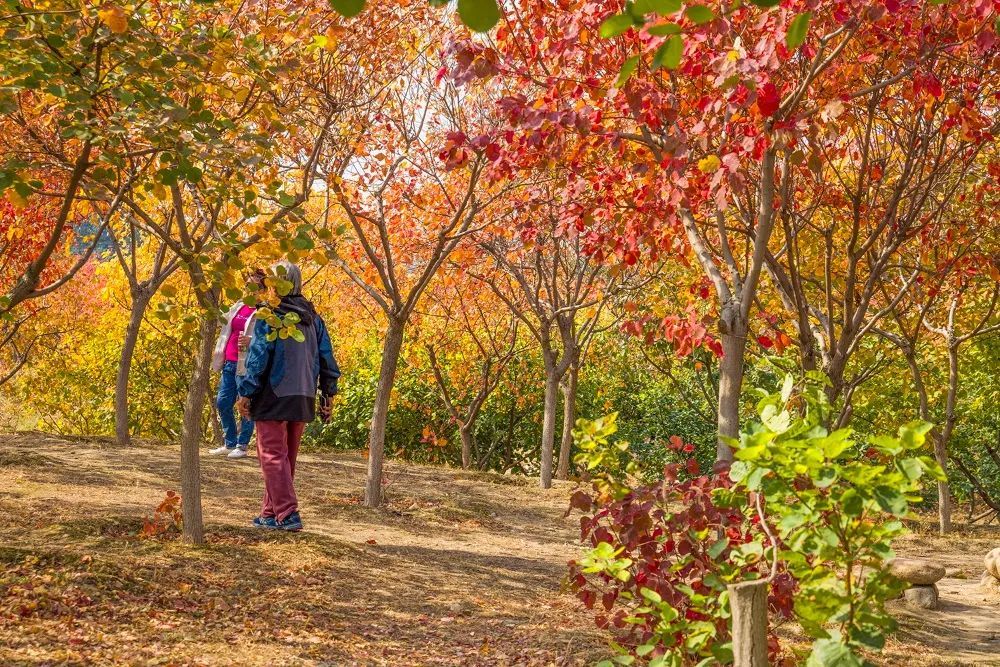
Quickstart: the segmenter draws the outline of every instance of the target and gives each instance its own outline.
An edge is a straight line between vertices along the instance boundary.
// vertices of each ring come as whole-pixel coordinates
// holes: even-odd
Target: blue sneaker
[[[293,532],[301,531],[303,527],[301,519],[298,512],[294,512],[282,520],[277,522],[275,526],[278,530]]]
[[[253,526],[257,528],[270,529],[275,529],[279,526],[275,517],[269,517],[259,516],[254,518],[252,522]]]

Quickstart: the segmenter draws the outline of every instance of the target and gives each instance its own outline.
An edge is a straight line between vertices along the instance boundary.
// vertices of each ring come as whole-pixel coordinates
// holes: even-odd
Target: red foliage
[[[761,536],[757,523],[747,518],[740,506],[722,506],[716,502],[716,491],[730,489],[731,483],[725,471],[711,475],[701,475],[696,460],[690,458],[684,463],[665,466],[663,481],[636,487],[619,500],[604,498],[600,492],[576,491],[571,500],[571,507],[586,512],[581,519],[581,540],[594,547],[603,542],[622,550],[619,558],[632,559],[629,579],[625,583],[605,574],[587,575],[576,561],[570,561],[571,587],[588,608],[601,607],[595,621],[598,627],[613,627],[624,645],[632,648],[649,642],[658,619],[653,613],[636,613],[639,623],[625,621],[631,614],[629,599],[641,599],[640,588],[654,590],[683,617],[692,620],[706,620],[715,624],[719,638],[729,638],[727,620],[716,610],[694,604],[686,589],[714,601],[725,588],[724,577],[739,571],[739,578],[745,578],[749,571],[729,563],[732,550]],[[784,617],[791,615],[796,584],[789,574],[781,571],[770,587],[769,606],[774,614]],[[689,448],[681,439],[671,438],[670,448],[685,453]],[[771,636],[770,646],[773,658],[778,651],[777,639]],[[692,476],[681,482],[682,470]]]

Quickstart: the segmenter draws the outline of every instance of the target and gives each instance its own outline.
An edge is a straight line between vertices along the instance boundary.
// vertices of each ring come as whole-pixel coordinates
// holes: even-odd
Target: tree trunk
[[[564,400],[564,413],[562,437],[559,453],[557,473],[557,478],[561,480],[567,480],[570,465],[573,440],[572,432],[576,422],[576,405],[579,370],[578,366],[574,365],[568,369],[566,380],[562,387]]]
[[[918,406],[920,419],[931,423],[930,407],[926,389],[912,345],[903,349],[904,356],[908,364],[918,397]],[[938,496],[939,532],[943,535],[950,531],[951,523],[950,486],[947,480],[938,482]],[[947,461],[946,445],[943,437],[951,435],[942,433],[935,427],[928,434],[932,442],[935,458],[942,469],[946,471]],[[955,379],[957,385],[957,360],[956,358]],[[951,376],[948,383],[951,387]]]
[[[383,468],[385,435],[391,393],[393,386],[404,335],[405,320],[390,319],[384,344],[379,379],[377,387],[369,440],[369,449],[367,479],[365,495],[365,506],[373,508],[380,506],[382,502],[382,472]]]
[[[462,468],[468,470],[472,465],[472,459],[475,448],[474,435],[474,423],[470,423],[460,427],[459,431],[462,444]]]
[[[195,544],[204,544],[202,512],[200,490],[200,448],[202,444],[202,415],[209,383],[210,369],[218,322],[214,315],[206,312],[202,314],[202,320],[199,332],[199,346],[185,402],[181,440],[181,480],[184,539]]]
[[[551,488],[552,483],[555,424],[559,387],[559,378],[554,367],[547,364],[544,401],[543,423],[540,462],[540,486],[545,489]]]
[[[732,618],[732,643],[734,662],[734,667],[767,667],[768,644],[767,639],[768,616],[767,603],[768,582],[764,579],[728,585],[728,589]]]
[[[734,328],[722,335],[723,357],[720,364],[718,408],[717,416],[718,428],[717,460],[731,462],[733,458],[732,450],[722,437],[737,438],[739,434],[739,419],[740,397],[743,378],[747,327],[743,325]]]
[[[152,295],[144,291],[139,291],[132,294],[132,308],[122,347],[119,366],[116,378],[115,399],[115,422],[116,438],[119,444],[127,447],[130,443],[129,404],[129,384],[131,367],[139,333],[144,316]]]
[[[951,516],[952,508],[950,492],[950,485],[947,479],[948,447],[956,419],[955,408],[956,408],[959,374],[958,346],[952,343],[949,347],[949,381],[946,402],[945,422],[939,437],[934,438],[934,454],[937,462],[945,473],[945,479],[938,482],[938,496],[939,532],[943,535],[951,531]]]

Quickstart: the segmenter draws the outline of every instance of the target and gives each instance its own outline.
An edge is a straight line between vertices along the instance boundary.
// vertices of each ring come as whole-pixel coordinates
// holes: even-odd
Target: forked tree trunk
[[[128,446],[130,442],[129,401],[129,384],[131,367],[143,319],[152,295],[144,291],[140,291],[132,294],[132,308],[124,339],[116,378],[115,399],[115,419],[116,441],[123,446]]]
[[[767,639],[768,615],[767,602],[768,580],[754,580],[728,585],[732,622],[733,667],[767,667],[768,644]]]
[[[380,506],[383,500],[382,487],[385,436],[391,392],[393,387],[404,335],[405,320],[390,319],[383,348],[379,379],[377,387],[369,440],[368,465],[364,506],[374,508]]]
[[[718,427],[717,460],[731,462],[733,458],[732,450],[722,437],[737,438],[739,434],[739,418],[740,396],[743,379],[747,329],[745,325],[737,327],[722,335],[723,357],[720,364],[718,407],[717,417]]]
[[[209,313],[204,313],[199,331],[199,346],[185,402],[181,440],[181,484],[183,519],[183,536],[185,540],[194,544],[204,544],[204,539],[200,487],[200,448],[202,444],[202,415],[209,383],[211,363],[218,323],[216,317]]]
[[[557,478],[561,480],[567,480],[571,459],[571,454],[573,442],[573,431],[576,421],[576,409],[579,367],[574,364],[568,370],[565,382],[562,387],[564,400],[563,429],[558,461]]]
[[[547,363],[544,400],[542,436],[540,462],[540,486],[545,489],[551,488],[553,473],[553,456],[555,429],[555,423],[559,389],[559,378],[555,368]]]

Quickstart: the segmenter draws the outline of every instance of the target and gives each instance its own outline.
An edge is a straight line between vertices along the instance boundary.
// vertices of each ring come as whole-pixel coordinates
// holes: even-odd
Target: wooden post
[[[727,586],[732,617],[732,641],[734,660],[734,667],[766,667],[768,651],[767,639],[768,617],[767,602],[768,582],[766,579],[741,582]]]

